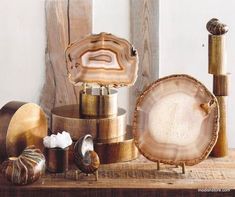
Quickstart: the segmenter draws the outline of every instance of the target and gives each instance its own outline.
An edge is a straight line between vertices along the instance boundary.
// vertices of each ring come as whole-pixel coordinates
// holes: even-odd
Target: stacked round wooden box
[[[80,95],[79,101],[80,105],[67,105],[55,108],[52,111],[52,131],[56,131],[54,132],[65,130],[70,132],[72,139],[75,141],[86,134],[91,134],[95,141],[95,150],[98,154],[100,158],[101,163],[113,163],[132,160],[137,157],[138,152],[135,146],[130,127],[126,126],[126,109],[118,108],[117,103],[117,90],[113,89],[99,88],[88,88],[90,89],[81,90]]]

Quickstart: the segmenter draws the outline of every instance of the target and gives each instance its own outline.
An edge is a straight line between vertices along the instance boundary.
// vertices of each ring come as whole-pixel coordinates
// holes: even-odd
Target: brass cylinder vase
[[[209,52],[208,56],[209,58],[209,66],[208,71],[210,74],[217,75],[223,75],[227,74],[226,63],[227,59],[226,61],[225,41],[225,35],[209,35],[209,42],[208,40]]]
[[[110,89],[109,91],[105,88],[100,88],[102,89],[96,88],[88,88],[90,89],[86,89],[86,91],[81,91],[80,94],[80,112],[81,116],[88,117],[104,117],[117,115],[118,111],[117,102],[117,90],[113,89]]]
[[[68,171],[69,155],[69,147],[68,147],[64,149],[60,148],[45,148],[46,166],[48,171],[54,173],[60,173]]]

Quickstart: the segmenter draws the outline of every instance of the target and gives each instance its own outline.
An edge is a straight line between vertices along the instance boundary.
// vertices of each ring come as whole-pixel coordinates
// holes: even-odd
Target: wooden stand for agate
[[[222,157],[228,155],[227,127],[227,107],[228,85],[228,75],[226,65],[226,58],[225,35],[228,31],[228,27],[217,19],[211,19],[207,24],[207,29],[210,33],[208,37],[208,53],[209,61],[208,72],[213,75],[213,92],[216,97],[218,101],[220,114],[220,118],[219,123],[220,123],[218,140],[211,153],[212,156],[218,157]]]
[[[179,166],[181,166],[182,170],[182,174],[185,174],[186,170],[186,166],[184,162]],[[160,161],[157,161],[157,169],[159,172],[160,168]],[[176,169],[177,167],[178,169],[179,165],[175,165]]]

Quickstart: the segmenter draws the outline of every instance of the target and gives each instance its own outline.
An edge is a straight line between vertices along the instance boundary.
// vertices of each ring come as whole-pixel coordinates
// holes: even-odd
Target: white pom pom
[[[67,146],[70,146],[72,144],[72,140],[70,134],[68,132],[64,131],[62,133],[63,137],[64,136]]]
[[[56,135],[52,135],[51,137],[50,135],[49,148],[53,148],[57,147],[56,139]]]
[[[49,147],[50,138],[51,137],[47,136],[43,138],[43,143],[45,147]]]
[[[72,140],[70,134],[68,132],[64,131],[61,133],[57,133],[57,135],[53,134],[50,136],[48,136],[44,137],[43,142],[44,146],[48,148],[54,148],[56,147],[64,149],[65,148],[71,145],[72,144]]]
[[[66,146],[66,142],[63,135],[60,133],[58,133],[56,137],[56,139],[57,147],[62,148],[66,148],[67,144]]]

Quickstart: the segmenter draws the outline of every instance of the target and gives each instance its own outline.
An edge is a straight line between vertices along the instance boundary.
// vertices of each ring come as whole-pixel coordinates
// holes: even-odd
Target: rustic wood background
[[[159,0],[130,0],[130,4],[131,20],[130,22],[131,26],[131,41],[137,50],[139,55],[139,65],[138,78],[134,86],[130,90],[130,102],[129,100],[130,108],[130,120],[132,120],[133,113],[136,101],[136,99],[146,87],[154,81],[159,78],[159,51],[158,53],[159,47]]]
[[[45,111],[49,119],[50,115],[50,112],[53,107],[68,104],[78,104],[78,97],[79,87],[73,87],[67,79],[67,73],[65,65],[66,64],[65,59],[64,52],[67,45],[79,39],[92,32],[92,0],[50,0],[45,2],[45,3],[47,38],[46,59],[46,80],[40,98],[40,104]],[[139,69],[137,82],[135,84],[130,90],[130,120],[132,120],[133,111],[135,106],[136,99],[141,92],[151,83],[159,77],[159,59],[158,55],[159,41],[159,0],[130,0],[131,24],[131,41],[137,49],[139,54]]]
[[[67,74],[65,56],[65,50],[68,44],[81,39],[92,31],[92,0],[45,0],[46,26],[47,39],[46,58],[46,77],[44,86],[42,90],[40,100],[40,104],[46,113],[49,120],[50,118],[51,108],[67,104],[77,104],[79,101],[79,87],[75,87],[69,82],[67,78]]]

